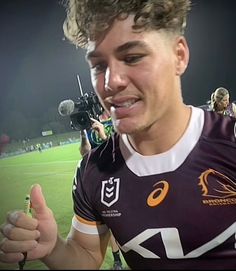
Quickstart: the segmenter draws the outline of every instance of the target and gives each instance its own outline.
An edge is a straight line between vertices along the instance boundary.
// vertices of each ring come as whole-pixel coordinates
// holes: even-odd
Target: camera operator
[[[107,138],[103,124],[97,120],[96,120],[92,118],[91,119],[93,122],[91,129],[87,133],[86,129],[81,130],[80,133],[80,142],[81,140],[80,149],[80,154],[83,156],[92,149],[92,144],[95,148],[96,144],[93,141],[89,140],[89,136],[91,139],[91,134],[94,130],[95,131],[99,134],[98,135],[102,141],[105,141]]]
[[[93,118],[90,118],[92,122],[91,130],[90,128],[87,132],[85,128],[84,129],[80,131],[80,153],[83,157],[85,155],[93,148],[94,148],[102,143],[108,139],[114,131],[113,125],[111,119],[105,111],[103,114],[99,116],[99,121]],[[114,237],[111,232],[110,243],[110,244],[112,251],[114,263],[113,264],[113,270],[121,270],[123,269],[122,265],[122,261],[121,261],[119,248]]]
[[[86,131],[86,129],[82,129],[80,132],[81,141],[80,150],[81,155],[84,156],[91,149],[99,145],[109,138],[108,137],[114,132],[114,131],[111,119],[107,114],[105,111],[103,114],[99,116],[99,121],[91,117],[90,118],[92,122],[91,128]]]

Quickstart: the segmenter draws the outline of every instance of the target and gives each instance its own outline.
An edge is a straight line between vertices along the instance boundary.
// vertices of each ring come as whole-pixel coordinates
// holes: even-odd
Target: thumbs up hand
[[[40,185],[36,184],[31,189],[30,197],[31,199],[32,217],[31,217],[20,211],[15,211],[8,214],[6,221],[0,228],[2,236],[0,238],[0,262],[15,263],[21,261],[24,257],[23,252],[27,252],[27,260],[33,260],[42,258],[50,254],[55,246],[57,238],[57,225],[52,212],[47,206]]]

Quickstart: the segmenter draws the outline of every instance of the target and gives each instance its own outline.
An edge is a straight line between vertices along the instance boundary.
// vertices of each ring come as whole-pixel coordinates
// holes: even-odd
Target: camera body
[[[75,104],[75,108],[77,108],[77,112],[71,114],[70,116],[71,122],[70,122],[72,129],[79,130],[88,130],[91,128],[92,124],[91,117],[95,119],[99,120],[99,116],[103,113],[104,110],[97,96],[94,92],[89,92],[78,98],[78,100]]]

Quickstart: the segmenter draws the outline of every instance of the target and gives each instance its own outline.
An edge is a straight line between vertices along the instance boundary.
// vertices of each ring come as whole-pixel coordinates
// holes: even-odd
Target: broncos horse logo
[[[224,199],[232,197],[236,197],[236,183],[226,176],[217,171],[212,169],[208,169],[201,174],[199,178],[200,181],[199,184],[202,188],[203,196],[206,196],[214,198],[219,198]]]

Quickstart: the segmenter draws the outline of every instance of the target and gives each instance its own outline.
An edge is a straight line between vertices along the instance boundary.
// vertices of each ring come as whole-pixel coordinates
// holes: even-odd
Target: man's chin
[[[136,128],[138,127],[119,127],[119,130],[118,128],[117,133],[122,134],[126,134],[131,136],[138,133],[140,131]]]
[[[141,125],[142,120],[139,119],[139,120],[133,117],[128,117],[120,119],[115,119],[113,116],[112,120],[114,129],[117,133],[122,134],[129,134],[131,135],[142,130],[143,127]]]

